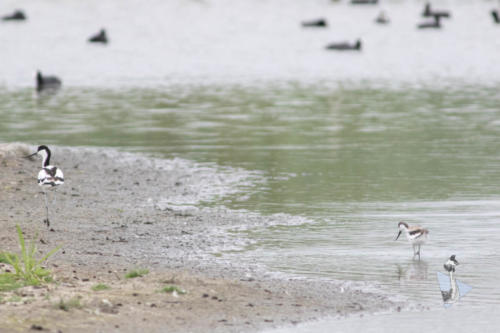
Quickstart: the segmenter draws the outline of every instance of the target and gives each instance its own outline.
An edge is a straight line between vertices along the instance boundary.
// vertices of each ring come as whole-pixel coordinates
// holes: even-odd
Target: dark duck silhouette
[[[499,24],[500,22],[500,18],[497,10],[492,10],[491,12],[492,18],[493,16],[494,23]]]
[[[3,21],[21,21],[26,20],[27,17],[26,16],[24,12],[20,10],[16,10],[13,14],[4,16],[2,18]]]
[[[434,16],[434,19],[431,21],[418,24],[418,29],[437,29],[441,28],[441,24],[440,22],[441,16]]]
[[[37,70],[36,81],[36,88],[38,92],[49,90],[56,90],[60,88],[62,83],[60,79],[54,76],[43,76],[41,72]]]
[[[356,5],[375,4],[379,3],[378,2],[378,0],[351,0],[351,4]]]
[[[88,40],[89,42],[96,43],[104,43],[104,44],[108,43],[108,40],[106,32],[104,29],[101,29],[98,34],[91,36]]]
[[[326,49],[329,50],[348,51],[349,50],[356,51],[360,51],[362,45],[360,40],[358,39],[355,44],[351,44],[347,42],[333,43],[330,44],[326,46]]]
[[[426,3],[422,16],[427,17],[432,17],[432,16],[436,17],[436,16],[440,17],[444,17],[448,18],[451,16],[449,11],[439,11],[433,10],[431,9],[431,5],[430,3]]]
[[[306,21],[302,22],[302,26],[305,27],[327,27],[327,22],[325,19],[321,18],[321,19],[312,20],[310,21]]]

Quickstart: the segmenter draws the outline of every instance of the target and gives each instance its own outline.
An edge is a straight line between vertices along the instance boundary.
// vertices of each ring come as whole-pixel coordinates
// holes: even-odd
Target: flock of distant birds
[[[58,77],[54,76],[46,76],[42,75],[41,71],[37,71],[36,78],[36,89],[38,92],[47,91],[54,91],[60,88],[62,84],[62,82]],[[97,33],[88,38],[88,42],[93,43],[108,44],[108,37],[105,29],[102,29]],[[23,21],[27,20],[26,14],[21,10],[15,10],[12,14],[3,16],[1,18],[2,21]]]
[[[433,10],[430,3],[426,3],[423,11],[422,16],[426,18],[430,18],[430,20],[425,22],[419,23],[417,26],[418,29],[439,29],[442,27],[440,19],[452,17],[449,11],[437,10]],[[325,47],[327,50],[348,51],[361,51],[362,47],[362,43],[360,39],[357,39],[354,43],[344,42],[337,42],[329,44]],[[328,26],[327,20],[323,18],[302,22],[302,27],[324,28]],[[383,10],[375,19],[375,23],[385,25],[391,22]],[[378,0],[351,0],[351,4],[356,5],[373,5],[378,3]],[[499,10],[492,10],[491,13],[494,23],[500,24]]]
[[[430,3],[426,3],[422,16],[432,20],[416,25],[418,29],[437,29],[441,28],[441,19],[452,17],[449,11],[432,10]],[[36,88],[38,92],[56,90],[60,88],[62,83],[60,79],[54,76],[43,76],[41,72],[37,70],[36,81]],[[337,42],[326,45],[326,50],[347,51],[361,51],[362,47],[362,41],[358,38],[354,43],[346,42]],[[105,29],[101,29],[98,33],[89,37],[87,42],[108,44],[108,37]],[[15,10],[12,14],[3,16],[2,15],[1,20],[6,21],[23,21],[27,20],[26,14],[21,10]],[[323,28],[328,26],[327,20],[323,18],[302,22],[303,27]],[[375,22],[382,25],[391,23],[389,19],[383,11],[376,17]],[[373,5],[378,4],[378,0],[351,0],[351,4],[356,5]],[[498,10],[492,10],[491,13],[494,23],[500,24],[500,18]]]

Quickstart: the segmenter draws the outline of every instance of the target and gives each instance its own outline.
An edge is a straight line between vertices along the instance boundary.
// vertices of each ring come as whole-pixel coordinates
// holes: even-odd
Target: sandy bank
[[[66,182],[57,192],[57,201],[52,205],[51,230],[47,229],[42,222],[44,218],[43,198],[35,178],[41,164],[40,160],[28,160],[21,157],[36,148],[21,144],[0,145],[0,172],[1,176],[0,203],[0,250],[18,251],[14,225],[19,224],[29,239],[37,236],[39,250],[44,253],[61,244],[61,250],[48,261],[58,283],[38,288],[25,287],[14,293],[0,293],[0,321],[3,330],[27,329],[36,324],[49,331],[106,331],[135,332],[144,327],[148,332],[204,332],[208,330],[217,332],[256,331],[260,329],[292,324],[329,315],[340,315],[384,310],[401,306],[380,295],[360,292],[335,282],[271,278],[256,267],[243,267],[235,262],[221,260],[217,251],[235,246],[244,240],[223,233],[224,228],[268,223],[265,217],[232,213],[226,210],[196,208],[198,203],[242,189],[238,186],[254,175],[242,171],[228,170],[181,160],[162,160],[105,149],[53,148],[52,164],[58,165],[64,171]],[[151,272],[142,278],[124,279],[125,271],[139,267],[147,268]],[[166,285],[175,285],[186,290],[188,294],[176,296],[158,291]],[[56,308],[60,300],[78,299],[79,306],[64,311]],[[110,289],[96,292],[90,288],[99,282],[108,285]]]

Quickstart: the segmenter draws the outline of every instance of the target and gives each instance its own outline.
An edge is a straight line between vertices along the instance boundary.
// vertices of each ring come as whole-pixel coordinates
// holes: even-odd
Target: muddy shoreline
[[[2,188],[0,192],[0,251],[17,251],[15,225],[19,224],[29,240],[36,237],[38,251],[45,253],[57,246],[63,246],[49,261],[48,267],[55,273],[56,283],[40,288],[25,287],[15,292],[0,293],[0,331],[25,330],[37,325],[47,331],[107,331],[134,332],[142,328],[152,332],[205,332],[252,332],[317,319],[325,316],[348,315],[400,309],[405,304],[395,302],[382,295],[356,290],[341,282],[274,278],[257,267],[246,267],[220,256],[220,251],[238,246],[246,241],[227,234],[223,230],[248,225],[267,225],[273,218],[232,212],[221,208],[200,209],[198,204],[215,196],[242,190],[239,186],[255,176],[244,171],[226,170],[179,159],[163,160],[107,149],[54,147],[51,163],[62,168],[65,174],[65,184],[57,191],[56,200],[51,206],[51,229],[47,229],[42,222],[45,216],[42,193],[35,183],[41,161],[21,158],[36,147],[23,144],[0,144],[0,161]],[[186,290],[186,295],[175,295],[158,292],[165,284],[174,284]],[[57,309],[57,301],[76,298],[81,306],[66,311]],[[124,279],[125,272],[135,268],[147,268],[151,273],[139,278]],[[90,288],[97,283],[107,284],[111,289],[96,292]]]

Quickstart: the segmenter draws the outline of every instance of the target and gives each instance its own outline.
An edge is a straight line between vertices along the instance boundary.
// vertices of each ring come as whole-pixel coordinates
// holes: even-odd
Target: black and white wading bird
[[[441,290],[442,298],[445,303],[452,303],[456,301],[460,298],[460,293],[459,289],[455,275],[455,269],[459,262],[455,259],[455,255],[452,255],[444,265],[445,270],[449,273],[449,290]]]
[[[60,88],[62,83],[60,79],[54,76],[43,76],[41,72],[37,70],[36,79],[36,88],[38,92],[47,91],[54,91]]]
[[[455,272],[456,266],[460,265],[459,264],[457,260],[455,259],[455,255],[451,255],[447,262],[444,265],[444,269],[448,272]]]
[[[408,240],[412,245],[413,249],[413,258],[418,255],[420,261],[420,251],[421,245],[427,241],[428,230],[417,226],[410,227],[407,223],[403,222],[399,222],[398,227],[399,231],[395,239],[396,240],[398,239],[402,232],[405,232],[406,236]]]
[[[39,154],[43,157],[42,164],[42,168],[38,174],[38,185],[42,187],[44,195],[45,200],[46,212],[46,218],[44,221],[48,228],[50,226],[49,213],[49,209],[47,197],[46,188],[54,189],[58,186],[64,184],[64,176],[62,170],[56,166],[50,165],[51,151],[46,145],[42,145],[38,147],[36,152],[30,155],[26,156],[28,158]]]

